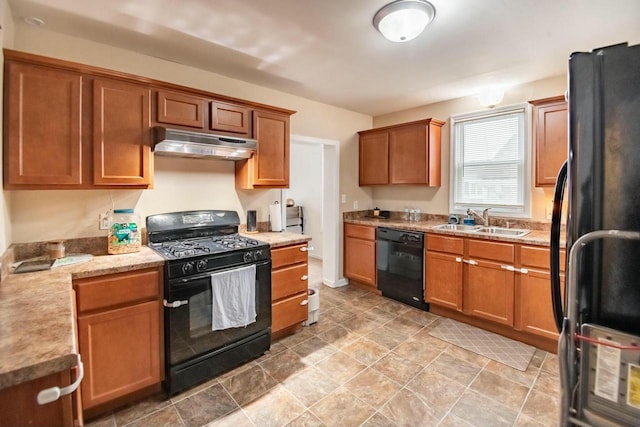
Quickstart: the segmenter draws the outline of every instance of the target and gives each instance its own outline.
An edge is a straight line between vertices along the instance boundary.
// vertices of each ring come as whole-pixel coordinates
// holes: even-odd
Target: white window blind
[[[526,176],[526,143],[525,132],[526,109],[522,106],[509,109],[452,117],[453,143],[453,153],[452,174],[453,178],[452,211],[463,211],[467,208],[492,208],[492,212],[519,214],[527,214],[529,193]]]

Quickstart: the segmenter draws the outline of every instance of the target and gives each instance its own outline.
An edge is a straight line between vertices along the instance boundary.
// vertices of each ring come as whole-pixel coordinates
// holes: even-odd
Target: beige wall
[[[230,161],[166,158],[156,155],[155,174],[155,188],[151,190],[79,190],[19,191],[7,192],[10,200],[11,226],[10,243],[99,235],[107,233],[97,229],[98,213],[106,211],[113,203],[117,207],[133,207],[142,218],[150,214],[188,209],[208,209],[217,208],[237,210],[244,222],[246,209],[258,210],[258,221],[267,221],[268,204],[280,198],[280,190],[234,190],[234,165]],[[348,210],[355,198],[366,204],[370,204],[371,190],[359,188],[357,178],[357,131],[370,128],[372,124],[371,117],[205,71],[118,48],[56,33],[16,22],[14,48],[18,50],[122,71],[297,111],[291,118],[291,133],[340,141],[340,194],[346,194],[349,203],[340,205],[342,210]]]
[[[406,207],[413,208],[420,208],[422,212],[445,214],[449,213],[449,197],[450,141],[449,118],[458,114],[483,110],[475,96],[471,96],[437,103],[385,115],[374,117],[374,127],[378,127],[427,118],[435,118],[446,122],[442,130],[442,186],[437,188],[426,188],[403,186],[374,187],[372,204],[377,205],[382,209],[401,210]],[[558,76],[521,85],[505,90],[505,96],[500,106],[522,103],[531,100],[561,95],[566,91],[566,76]],[[552,197],[552,189],[532,187],[532,218],[541,220],[545,220],[545,208],[549,207]],[[533,146],[529,152],[533,155]]]

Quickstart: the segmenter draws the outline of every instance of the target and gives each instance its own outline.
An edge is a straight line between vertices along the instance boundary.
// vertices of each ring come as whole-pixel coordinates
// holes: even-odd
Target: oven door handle
[[[177,300],[173,302],[169,302],[165,299],[163,299],[163,306],[169,308],[177,308],[183,305],[186,305],[190,302],[187,300]]]

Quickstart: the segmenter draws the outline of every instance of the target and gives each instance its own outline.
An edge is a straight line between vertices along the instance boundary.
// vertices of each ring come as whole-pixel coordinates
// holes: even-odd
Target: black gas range
[[[210,210],[169,213],[149,216],[146,220],[148,239],[148,246],[166,258],[164,292],[166,388],[170,395],[178,392],[259,356],[269,349],[271,329],[271,271],[270,248],[268,244],[238,234],[239,216],[235,211]],[[251,295],[255,300],[255,320],[246,325],[222,329],[215,329],[216,312],[224,309],[212,294],[213,280],[221,276],[247,270],[255,271],[255,279],[252,283]],[[246,289],[235,293],[232,288],[230,295],[243,295],[230,298],[247,298]],[[227,301],[232,305],[247,301]]]

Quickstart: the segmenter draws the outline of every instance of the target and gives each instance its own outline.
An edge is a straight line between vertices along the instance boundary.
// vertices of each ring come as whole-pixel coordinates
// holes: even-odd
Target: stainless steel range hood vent
[[[154,152],[159,155],[204,158],[213,158],[231,160],[240,160],[250,158],[257,149],[257,141],[253,139],[218,135],[160,127],[155,127],[155,141]]]

